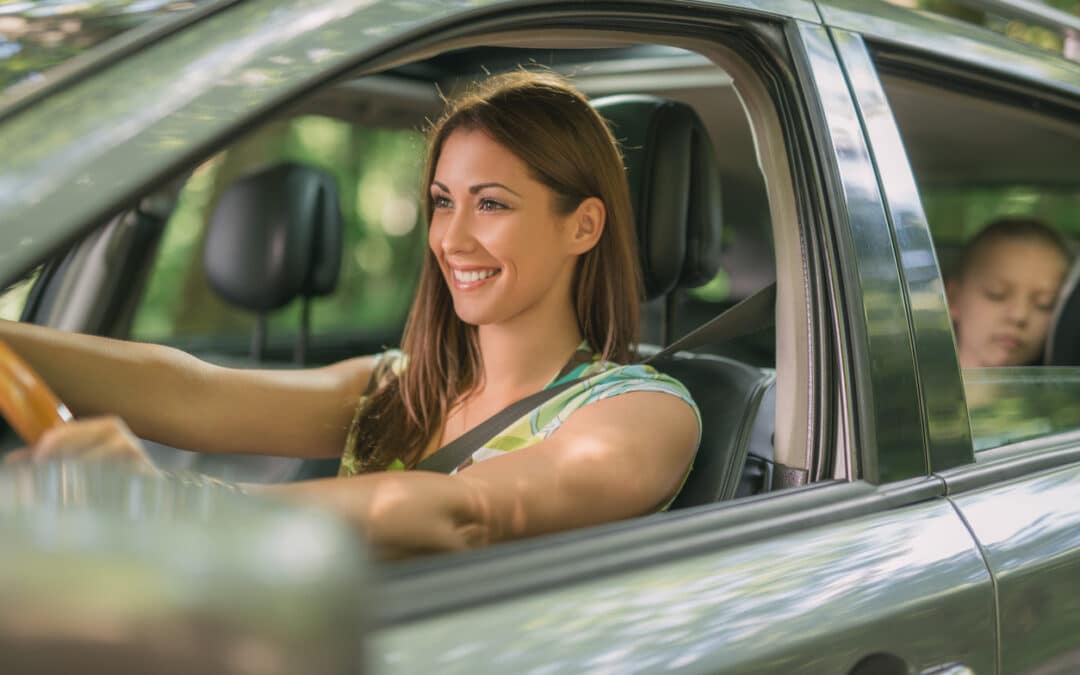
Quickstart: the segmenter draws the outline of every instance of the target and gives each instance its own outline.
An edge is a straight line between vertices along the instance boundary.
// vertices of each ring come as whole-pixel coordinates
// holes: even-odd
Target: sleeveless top
[[[621,365],[610,361],[603,361],[583,344],[561,373],[544,388],[549,388],[566,381],[585,378],[539,406],[509,425],[460,464],[451,474],[478,462],[533,445],[548,438],[577,410],[590,403],[631,392],[660,392],[678,397],[693,409],[698,423],[698,438],[700,443],[701,427],[700,412],[688,391],[678,380],[659,372],[651,366],[642,364]],[[378,355],[368,391],[359,401],[344,449],[338,476],[347,477],[360,473],[356,454],[355,421],[363,411],[368,395],[387,378],[399,375],[407,365],[408,357],[399,350],[389,350]],[[387,470],[405,470],[405,465],[396,459]]]

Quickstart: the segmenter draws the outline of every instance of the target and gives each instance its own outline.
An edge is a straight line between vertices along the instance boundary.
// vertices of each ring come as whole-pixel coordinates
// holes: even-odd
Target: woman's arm
[[[176,447],[207,452],[257,453],[309,457],[332,457],[340,454],[358,397],[370,379],[373,357],[355,358],[322,368],[299,370],[246,370],[214,366],[174,348],[71,333],[27,324],[4,321],[0,323],[0,339],[6,340],[45,380],[78,417],[116,414],[124,419],[136,435]]]
[[[653,512],[673,496],[680,487],[697,446],[697,420],[692,408],[676,397],[658,392],[633,392],[592,403],[575,412],[549,439],[532,446],[478,463],[452,476],[417,471],[389,472],[337,479],[258,487],[253,489],[324,504],[344,515],[363,530],[382,556],[395,558],[439,551],[451,551],[623,519]]]

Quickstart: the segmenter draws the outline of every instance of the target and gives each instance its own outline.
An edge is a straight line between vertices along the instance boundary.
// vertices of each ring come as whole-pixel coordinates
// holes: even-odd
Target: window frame
[[[924,283],[923,289],[907,287],[914,305],[931,314],[922,325],[913,324],[920,351],[929,355],[928,364],[920,365],[929,385],[937,381],[937,392],[962,404],[963,416],[959,417],[960,405],[924,404],[925,415],[940,428],[959,430],[945,447],[933,443],[931,453],[934,473],[948,477],[949,494],[988,485],[1007,478],[1075,462],[1080,456],[1080,449],[1063,449],[1075,435],[1071,432],[1056,433],[1043,438],[1027,439],[976,453],[952,328],[943,294],[943,279],[911,168],[877,73],[925,82],[997,103],[1038,109],[1057,115],[1080,110],[1080,69],[1076,78],[1059,66],[1032,74],[1016,68],[1015,54],[990,41],[980,47],[984,60],[975,69],[962,62],[959,54],[944,56],[921,41],[900,43],[833,28],[832,33],[848,75],[863,85],[853,87],[872,147],[882,169],[890,172],[880,177],[883,191],[906,230],[904,275]]]

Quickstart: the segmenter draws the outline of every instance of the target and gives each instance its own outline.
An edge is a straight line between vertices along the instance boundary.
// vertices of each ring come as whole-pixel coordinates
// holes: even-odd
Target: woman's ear
[[[583,254],[590,250],[597,244],[606,224],[606,208],[603,201],[595,197],[588,197],[579,204],[570,218],[569,236],[570,252],[578,255]]]

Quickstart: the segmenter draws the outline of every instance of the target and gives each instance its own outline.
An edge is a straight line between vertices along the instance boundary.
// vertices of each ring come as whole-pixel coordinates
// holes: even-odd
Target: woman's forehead
[[[508,149],[482,130],[457,129],[449,134],[442,144],[435,168],[436,179],[452,179],[454,175],[440,175],[444,173],[453,174],[498,174],[527,175],[528,169],[524,162]]]

